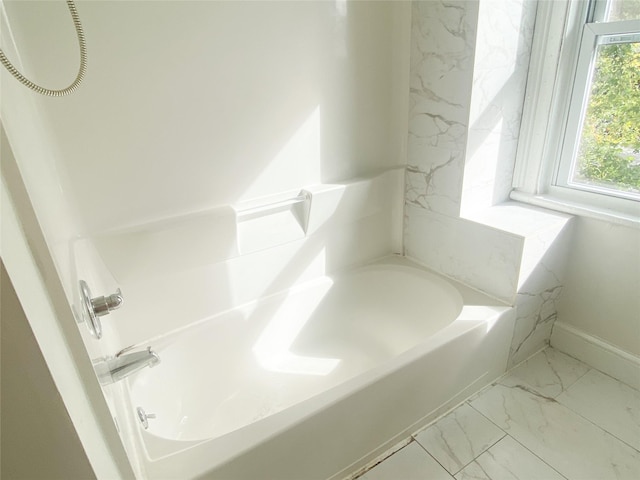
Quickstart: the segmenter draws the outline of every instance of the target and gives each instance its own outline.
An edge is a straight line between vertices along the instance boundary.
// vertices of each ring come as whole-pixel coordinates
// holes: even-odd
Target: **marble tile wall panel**
[[[475,55],[473,84],[461,206],[461,215],[468,216],[508,199],[516,153],[536,11],[536,2],[529,0],[516,0],[508,2],[480,0]],[[517,317],[509,363],[511,367],[548,343],[554,321],[557,317],[556,303],[562,290],[562,273],[564,269],[565,245],[558,232],[542,229],[524,234],[525,241],[516,299]]]
[[[452,216],[456,216],[460,208],[460,197],[461,181],[463,173],[463,157],[462,152],[438,147],[426,146],[419,149],[409,148],[409,157],[405,177],[405,199],[406,203],[425,209]]]
[[[508,366],[513,366],[530,356],[549,342],[553,325],[557,317],[557,303],[562,290],[562,285],[556,284],[538,291],[519,291],[516,296],[516,319],[510,352]]]
[[[510,191],[520,125],[536,11],[536,2],[529,0],[512,0],[508,2],[492,0],[480,0],[479,7],[468,137],[466,152],[462,207],[462,213],[486,208],[507,199]]]
[[[564,246],[557,247],[549,232],[521,234],[508,228],[492,230],[461,220],[507,199],[515,160],[537,4],[534,0],[514,0],[507,2],[493,0],[451,1],[413,1],[412,10],[408,159],[405,178],[405,217],[404,238],[405,254],[445,274],[516,305],[518,310],[509,364],[514,365],[547,344],[556,318],[556,303],[562,290],[562,279]],[[517,233],[524,243],[520,252],[509,250],[515,244],[512,233]],[[420,215],[421,211],[429,211],[434,215]],[[555,252],[547,260],[546,251]]]
[[[410,60],[410,100],[408,150],[407,201],[417,206],[449,215],[457,215],[459,211],[462,180],[462,165],[467,135],[473,65],[473,53],[477,15],[477,2],[435,0],[431,1],[414,1],[412,7],[411,51]]]
[[[435,270],[511,304],[514,300],[523,239],[519,236],[505,233],[492,228],[459,218],[454,218],[425,210],[412,205],[406,205],[405,214],[405,224],[410,226],[405,231],[405,255]]]
[[[564,274],[571,236],[571,222],[559,232],[556,227],[526,235],[519,276],[519,285],[516,297],[516,321],[508,366],[513,366],[522,361],[549,343],[553,326],[558,316],[557,307],[563,290]]]

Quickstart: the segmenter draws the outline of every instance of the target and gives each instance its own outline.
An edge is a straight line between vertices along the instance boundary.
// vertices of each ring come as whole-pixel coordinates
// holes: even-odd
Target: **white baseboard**
[[[607,374],[635,388],[640,390],[640,357],[626,352],[611,344],[599,338],[561,322],[556,321],[554,325],[551,337],[551,345],[555,348],[586,363],[590,366]]]

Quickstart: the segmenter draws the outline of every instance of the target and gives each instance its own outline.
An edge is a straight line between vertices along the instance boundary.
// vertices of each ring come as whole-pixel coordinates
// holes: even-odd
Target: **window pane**
[[[632,42],[598,46],[589,97],[582,129],[577,158],[570,176],[570,183],[576,186],[599,188],[616,191],[625,196],[640,198],[640,42]]]
[[[604,21],[616,21],[627,20],[640,19],[640,0],[609,0],[607,17]]]

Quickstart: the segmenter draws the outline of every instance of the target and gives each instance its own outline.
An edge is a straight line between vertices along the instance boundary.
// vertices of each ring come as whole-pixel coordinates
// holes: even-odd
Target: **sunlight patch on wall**
[[[280,151],[262,171],[241,197],[239,201],[245,201],[257,197],[274,194],[321,182],[320,119],[320,106],[317,106],[296,131]]]
[[[469,149],[474,152],[467,156],[463,178],[463,187],[460,213],[462,217],[468,218],[474,213],[490,207],[494,204],[494,196],[495,184],[499,176],[501,145],[505,135],[503,118],[497,117],[491,128],[483,130],[477,128],[469,132]],[[499,111],[495,115],[502,115]],[[475,148],[471,147],[475,142]]]

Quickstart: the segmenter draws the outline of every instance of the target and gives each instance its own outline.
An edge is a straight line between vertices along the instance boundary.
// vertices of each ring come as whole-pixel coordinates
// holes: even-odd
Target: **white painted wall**
[[[1,383],[2,397],[1,421],[2,427],[1,450],[1,477],[8,479],[51,479],[90,480],[96,477],[58,390],[53,380],[3,264],[0,263],[1,277],[0,281],[1,313]]]
[[[573,237],[569,251],[568,264],[564,289],[558,305],[558,320],[589,335],[597,337],[622,350],[637,356],[640,354],[640,229],[621,226],[598,220],[581,217],[576,218]]]
[[[27,363],[39,370],[36,348],[40,349],[48,370],[60,394],[97,478],[131,478],[133,474],[102,391],[95,376],[91,360],[85,348],[89,347],[81,337],[82,332],[88,335],[85,328],[79,330],[62,286],[62,278],[58,273],[52,259],[51,246],[47,244],[19,173],[11,150],[2,130],[2,163],[2,183],[0,187],[2,215],[0,254],[26,317],[17,314],[14,307],[5,316],[5,303],[10,304],[12,293],[2,298],[3,342],[5,341],[5,322],[18,322],[17,329],[21,332],[31,329],[38,345],[32,345],[32,336],[19,334],[12,346],[28,353]],[[13,387],[39,395],[50,396],[51,388],[43,383],[30,386],[28,376],[18,374]],[[42,416],[59,415],[55,400],[38,409]],[[54,430],[59,429],[63,421],[54,426]]]
[[[228,207],[267,195],[276,195],[319,184],[347,184],[356,177],[373,177],[380,171],[404,165],[407,124],[410,5],[406,2],[348,2],[340,0],[317,2],[261,2],[174,1],[77,2],[88,44],[89,68],[81,88],[66,98],[45,98],[28,91],[2,70],[2,119],[19,167],[71,303],[78,304],[77,279],[89,280],[94,295],[107,294],[121,285],[128,305],[136,305],[114,265],[94,256],[88,269],[80,265],[77,237],[105,238],[102,233],[202,211],[231,211]],[[6,19],[2,34],[4,51],[26,75],[42,85],[60,88],[76,75],[78,60],[77,43],[65,2],[5,0]],[[336,269],[344,265],[344,252],[358,247],[359,260],[399,251],[400,227],[388,228],[389,215],[363,220],[362,211],[353,217],[353,228],[327,221],[320,239],[295,258],[298,266],[323,254]],[[223,245],[215,263],[238,257],[236,226],[215,223],[207,234]],[[99,349],[108,354],[121,346],[112,342],[111,325],[132,321],[115,312],[102,324],[107,331]],[[156,247],[152,239],[134,246],[147,254]],[[275,274],[288,268],[289,258],[283,258],[281,265],[272,265]],[[400,208],[377,195],[375,203],[384,202],[389,211]],[[147,330],[139,315],[135,318],[141,336]],[[195,249],[187,234],[182,251]],[[253,270],[264,271],[263,264],[254,264]],[[103,258],[104,243],[96,242]],[[135,262],[141,257],[131,250]],[[168,257],[160,255],[159,266]]]
[[[30,98],[50,138],[50,151],[57,156],[57,167],[89,233],[219,206],[315,184],[352,178],[380,168],[404,164],[406,136],[407,70],[408,5],[403,2],[348,2],[339,0],[318,2],[127,1],[79,2],[78,6],[88,43],[89,66],[85,82],[75,94],[61,99]],[[44,85],[60,86],[76,74],[78,61],[77,43],[64,1],[4,1],[25,73]],[[14,79],[2,79],[9,95],[16,88]]]

